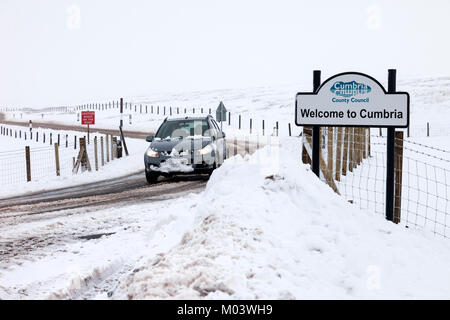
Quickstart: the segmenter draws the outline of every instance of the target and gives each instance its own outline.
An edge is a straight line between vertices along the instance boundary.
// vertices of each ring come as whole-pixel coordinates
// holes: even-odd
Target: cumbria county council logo
[[[334,83],[330,90],[332,92],[339,96],[346,97],[350,97],[354,96],[358,94],[365,94],[370,92],[371,91],[371,87],[367,85],[361,83],[355,82],[357,81],[345,82],[340,81],[335,83]]]

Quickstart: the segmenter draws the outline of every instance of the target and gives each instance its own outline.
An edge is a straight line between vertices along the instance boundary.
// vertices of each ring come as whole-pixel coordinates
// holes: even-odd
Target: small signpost
[[[81,113],[81,117],[82,125],[87,125],[87,127],[88,145],[90,142],[89,134],[90,132],[90,125],[95,125],[95,111],[82,111]]]
[[[222,132],[222,122],[225,122],[226,120],[227,110],[224,105],[222,101],[221,101],[217,109],[216,110],[216,121],[221,123],[221,130]]]
[[[390,69],[388,73],[388,91],[375,79],[365,74],[357,72],[351,72],[341,73],[331,77],[320,85],[320,70],[314,71],[313,84],[313,92],[301,92],[296,95],[295,108],[295,122],[297,126],[312,126],[312,171],[320,178],[320,126],[343,127],[388,127],[387,156],[386,197],[386,218],[394,222],[394,190],[395,128],[407,128],[409,123],[410,98],[408,92],[396,92],[396,70]]]
[[[126,156],[128,156],[129,155],[123,132],[122,128],[123,126],[123,98],[120,98],[120,123],[119,128],[120,134],[120,138],[122,142],[123,147],[125,151]],[[131,114],[130,116],[130,125],[131,123]]]

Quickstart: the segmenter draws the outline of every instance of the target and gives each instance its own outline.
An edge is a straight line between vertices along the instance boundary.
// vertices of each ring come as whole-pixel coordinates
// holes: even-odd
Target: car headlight
[[[148,149],[147,154],[147,156],[152,157],[159,157],[159,156],[158,152],[152,149]]]
[[[211,145],[208,145],[203,148],[197,151],[198,156],[199,155],[204,155],[209,154],[213,151],[213,147],[212,149]]]

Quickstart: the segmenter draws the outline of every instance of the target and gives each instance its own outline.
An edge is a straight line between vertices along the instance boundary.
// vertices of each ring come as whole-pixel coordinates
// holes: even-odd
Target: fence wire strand
[[[321,179],[330,185],[334,183],[339,193],[347,200],[363,209],[380,214],[385,214],[386,189],[386,138],[370,134],[369,129],[350,128],[340,129],[344,132],[341,141],[337,140],[338,128],[325,128],[321,129],[321,157],[326,167],[321,166]],[[428,230],[435,234],[446,238],[450,237],[450,227],[447,223],[450,208],[449,201],[450,190],[447,183],[450,179],[450,160],[447,156],[450,151],[410,140],[396,138],[395,143],[396,147],[403,147],[403,155],[396,168],[396,188],[401,201],[394,201],[394,211],[400,212],[400,223],[408,227]],[[312,137],[308,134],[303,136],[305,144],[306,137]],[[340,152],[340,159],[336,158]]]

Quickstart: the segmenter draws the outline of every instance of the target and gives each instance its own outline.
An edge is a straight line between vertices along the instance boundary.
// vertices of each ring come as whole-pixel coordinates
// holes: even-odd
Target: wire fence
[[[0,136],[8,143],[18,145],[12,150],[0,151],[0,182],[1,186],[18,185],[28,181],[38,181],[56,176],[67,177],[73,174],[74,163],[77,161],[80,150],[80,138],[85,138],[82,132],[78,132],[58,134],[56,132],[48,130],[34,130],[31,134],[29,131],[19,127],[0,126]],[[113,147],[113,140],[111,135],[104,135],[95,133],[90,135],[90,139],[86,144],[86,151],[91,163],[91,169],[96,170],[106,164],[111,160],[118,157],[117,151],[117,147]],[[29,149],[29,159],[26,150],[27,146]]]
[[[409,139],[405,139],[400,135],[396,135],[395,144],[396,151],[395,166],[395,187],[394,210],[397,221],[411,228],[425,229],[446,238],[450,238],[450,221],[447,222],[450,211],[449,197],[450,193],[448,182],[450,182],[450,162],[449,157],[450,151],[416,142]],[[386,187],[386,153],[387,145],[386,138],[371,134],[369,129],[357,128],[323,128],[321,135],[321,179],[330,185],[333,189],[347,200],[363,209],[385,215]],[[311,137],[307,130],[304,138],[304,144],[311,144]]]

